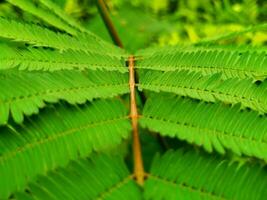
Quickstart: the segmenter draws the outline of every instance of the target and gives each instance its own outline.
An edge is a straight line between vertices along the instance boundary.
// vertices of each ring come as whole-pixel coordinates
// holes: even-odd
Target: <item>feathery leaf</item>
[[[148,70],[140,70],[138,87],[140,90],[145,89],[157,92],[163,91],[177,94],[181,96],[186,96],[197,99],[203,100],[209,102],[215,102],[218,100],[228,103],[234,104],[241,103],[242,106],[251,108],[262,113],[267,113],[267,84],[266,86],[267,81],[265,81],[259,85],[254,84],[251,79],[246,79],[240,80],[236,78],[221,80],[220,74],[218,74],[203,76],[200,73],[184,71],[164,72]]]
[[[6,0],[10,3],[20,8],[25,11],[30,13],[46,22],[47,23],[51,25],[72,35],[76,35],[77,34],[77,30],[76,30],[67,23],[60,18],[49,10],[42,7],[41,7],[40,3],[37,4],[35,3],[31,0]]]
[[[136,64],[136,68],[149,69],[164,71],[179,71],[184,70],[201,72],[204,75],[208,75],[216,73],[222,73],[222,78],[246,78],[250,77],[256,80],[264,80],[267,76],[267,70],[266,66],[267,62],[267,52],[248,51],[242,51],[238,48],[226,49],[227,48],[219,49],[220,48],[196,47],[190,46],[188,47],[178,47],[177,49],[173,48],[165,51],[159,50],[159,52],[152,50],[150,54],[144,51],[140,54],[141,58],[137,60]],[[142,54],[144,55],[142,58]]]
[[[89,32],[89,31],[84,28],[78,23],[72,17],[67,14],[55,3],[50,0],[40,0],[41,5],[42,4],[50,10],[56,15],[62,19],[60,20],[62,20],[71,26],[77,29],[82,32],[87,32],[85,33],[91,34],[93,34]]]
[[[161,200],[166,199],[170,200],[183,199],[198,200],[196,199],[215,200],[224,200],[228,199],[243,200],[263,200],[267,195],[266,186],[267,188],[267,171],[256,165],[232,163],[219,157],[198,153],[191,151],[185,151],[179,150],[174,152],[170,151],[160,157],[156,156],[152,165],[148,179],[145,183],[144,192],[145,199]]]
[[[30,115],[38,113],[39,108],[45,107],[45,102],[57,102],[60,100],[64,100],[72,104],[83,103],[88,100],[90,101],[95,98],[104,98],[116,96],[122,94],[128,93],[129,89],[128,82],[128,75],[115,72],[110,72],[110,73],[98,71],[81,72],[77,71],[60,71],[51,73],[49,72],[34,72],[6,70],[4,71],[0,71],[0,125],[8,122],[9,114],[12,114],[12,117],[16,123],[22,123],[23,119],[23,114]]]
[[[69,70],[74,69],[82,70],[87,69],[103,69],[113,71],[127,72],[129,70],[125,67],[125,63],[123,59],[121,59],[107,55],[98,53],[87,53],[82,51],[78,51],[68,50],[62,52],[55,50],[46,49],[38,48],[18,48],[10,47],[6,45],[0,45],[0,69],[6,69],[18,67],[21,70],[37,70],[52,71],[65,69]]]
[[[122,139],[128,137],[129,132],[131,127],[128,118],[127,110],[119,100],[97,100],[79,107],[70,107],[61,104],[56,107],[46,108],[38,115],[27,119],[23,125],[19,126],[14,126],[8,125],[4,127],[0,127],[0,175],[1,179],[0,184],[0,199],[7,198],[12,192],[24,189],[27,183],[34,180],[37,175],[41,175],[60,166],[65,166],[70,160],[74,160],[86,156],[93,150],[98,151],[103,150],[120,143]]]
[[[214,149],[221,153],[225,153],[225,149],[230,150],[239,155],[245,154],[243,155],[253,156],[262,159],[267,160],[267,119],[265,116],[261,116],[255,111],[240,110],[239,105],[233,106],[229,106],[219,103],[211,103],[199,102],[195,100],[181,98],[171,95],[155,95],[147,101],[141,117],[140,122],[143,127],[147,127],[151,130],[159,132],[160,134],[172,137],[176,137],[187,142],[203,146],[206,150],[210,152]]]
[[[125,52],[118,48],[112,45],[108,45],[104,42],[94,37],[87,34],[79,34],[79,37],[75,38],[69,35],[61,33],[57,33],[50,30],[41,26],[34,24],[25,23],[21,23],[15,20],[10,20],[0,17],[0,37],[6,38],[12,40],[27,43],[36,46],[49,47],[58,49],[62,51],[65,50],[82,51],[90,53],[97,53],[119,57],[125,56]]]
[[[13,195],[13,199],[19,200],[22,199],[33,199],[37,198],[41,200],[52,199],[75,199],[79,200],[112,199],[117,200],[122,199],[137,200],[141,199],[141,194],[140,190],[130,175],[128,170],[121,157],[117,156],[98,155],[94,155],[87,159],[81,159],[71,163],[64,168],[60,168],[50,172],[45,176],[38,177],[36,181],[28,184],[27,191],[17,192]]]

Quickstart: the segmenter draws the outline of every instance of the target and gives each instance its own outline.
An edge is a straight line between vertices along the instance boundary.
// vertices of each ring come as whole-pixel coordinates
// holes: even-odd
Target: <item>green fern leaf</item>
[[[57,169],[50,172],[45,176],[39,176],[35,182],[28,184],[27,188],[27,192],[17,192],[13,195],[13,199],[19,200],[26,199],[35,199],[37,198],[41,200],[54,199],[73,199],[82,200],[109,199],[120,200],[118,199],[136,200],[141,199],[141,191],[133,180],[121,157],[117,156],[95,155],[87,159],[81,159],[71,163],[64,168]]]
[[[148,71],[140,70],[139,77],[139,83],[137,84],[140,90],[146,89],[151,91],[160,92],[160,91],[174,93],[182,96],[186,96],[202,100],[209,102],[215,102],[218,100],[222,101],[222,102],[234,104],[241,103],[243,107],[248,107],[260,112],[261,113],[267,113],[267,98],[266,94],[267,88],[266,81],[260,84],[259,86],[253,83],[251,79],[245,79],[241,80],[234,78],[223,80],[220,79],[220,74],[209,75],[207,76],[203,76],[199,73],[194,72],[182,71],[167,72],[151,71],[153,70]]]
[[[166,136],[175,137],[204,147],[208,151],[210,152],[214,149],[221,153],[225,153],[225,149],[230,150],[239,155],[245,154],[243,155],[253,156],[262,159],[267,160],[267,137],[266,133],[267,127],[267,118],[258,115],[258,113],[253,111],[240,110],[239,104],[233,107],[224,105],[220,103],[210,103],[200,102],[189,99],[185,99],[169,95],[164,95],[162,94],[151,97],[146,104],[141,118],[140,122],[143,127],[147,127],[151,130],[156,131]]]
[[[183,45],[167,46],[159,48],[157,47],[149,47],[145,49],[138,50],[137,55],[141,57],[137,57],[137,60],[142,60],[142,58],[148,57],[154,55],[165,54],[163,53],[167,52],[167,54],[176,53],[182,51],[189,51],[187,52],[194,50],[213,51],[215,50],[220,51],[224,50],[225,51],[230,51],[234,50],[240,52],[240,53],[244,53],[248,51],[251,52],[263,53],[267,51],[267,50],[266,46],[255,46],[244,44],[234,45],[236,44],[229,44],[225,45],[221,44],[220,45],[216,44],[209,44],[201,45],[194,44],[190,45]]]
[[[172,48],[168,51],[166,48],[165,51],[159,50],[159,53],[155,50],[147,50],[148,52],[144,51],[139,54],[140,58],[136,61],[136,68],[157,70],[164,71],[179,71],[184,70],[200,72],[204,75],[208,75],[216,73],[222,73],[222,78],[241,78],[241,79],[250,77],[256,80],[264,80],[267,76],[267,71],[266,67],[267,59],[266,52],[248,51],[244,52],[239,50],[239,48],[225,49],[220,49],[204,47],[196,47],[190,46],[188,47],[179,47],[176,49]],[[151,52],[149,56],[149,51]]]
[[[40,3],[46,7],[56,15],[62,19],[60,20],[62,20],[68,24],[72,27],[73,27],[82,32],[85,32],[89,34],[92,34],[78,23],[71,17],[64,12],[58,5],[50,0],[40,0]]]
[[[76,30],[67,23],[53,13],[49,10],[44,8],[40,6],[40,3],[36,5],[32,0],[6,0],[10,3],[20,8],[25,11],[30,13],[46,22],[51,25],[72,35],[76,35],[77,34],[77,30]]]
[[[22,123],[23,119],[23,114],[30,115],[38,113],[38,109],[44,107],[46,102],[57,102],[60,100],[64,100],[72,104],[84,103],[88,100],[90,101],[95,98],[104,98],[116,96],[122,94],[128,93],[129,89],[128,82],[128,75],[115,72],[108,73],[99,71],[80,72],[76,71],[60,71],[51,73],[49,72],[38,72],[16,71],[0,71],[1,78],[0,79],[0,104],[0,124],[6,124],[10,113],[11,113],[13,118],[16,123]],[[12,89],[16,84],[16,90]]]
[[[78,158],[87,156],[92,150],[99,151],[110,147],[120,143],[123,138],[127,138],[131,127],[128,118],[127,110],[119,100],[100,100],[78,107],[70,107],[66,105],[59,105],[55,108],[45,108],[39,115],[26,119],[24,124],[20,126],[14,126],[8,125],[4,127],[0,127],[0,175],[1,179],[0,184],[0,199],[6,198],[14,191],[24,189],[27,183],[35,179],[36,175],[44,174],[48,171],[56,168],[60,166],[65,166],[70,160],[74,160]]]
[[[87,44],[93,50],[97,44],[91,45],[96,42],[103,48],[97,48],[98,51],[105,49],[105,47],[112,48],[111,52],[116,53],[114,52],[122,53],[121,49],[118,48],[106,42],[101,39],[96,35],[87,30],[78,24],[74,19],[69,16],[60,8],[56,4],[49,0],[43,0],[37,3],[30,0],[8,0],[9,2],[34,15],[38,17],[46,22],[51,25],[57,28],[65,31],[70,34],[75,36],[81,44]],[[80,31],[85,34],[81,34]],[[87,49],[89,52],[89,48]]]
[[[111,45],[107,45],[107,44],[92,36],[92,37],[87,34],[79,34],[79,38],[75,38],[63,33],[56,33],[48,29],[38,25],[26,23],[21,23],[17,21],[13,20],[8,20],[0,17],[0,37],[6,38],[12,40],[19,42],[22,42],[30,44],[34,46],[49,47],[58,49],[62,51],[69,49],[75,51],[83,51],[89,53],[98,53],[118,57],[122,57],[126,53],[118,48]]]
[[[28,48],[26,49],[10,47],[6,45],[0,45],[0,62],[1,64],[0,69],[18,68],[21,70],[37,70],[52,71],[65,69],[69,70],[76,69],[80,70],[89,69],[103,69],[113,71],[127,72],[129,70],[125,67],[125,63],[123,59],[119,59],[108,55],[96,53],[87,53],[82,51],[78,51],[68,50],[61,52],[54,50],[45,49],[39,48]]]
[[[267,195],[266,186],[267,188],[267,172],[257,165],[232,163],[219,157],[198,153],[191,151],[185,151],[179,150],[174,152],[170,151],[160,157],[156,156],[152,165],[148,179],[145,183],[144,192],[145,199],[161,200],[164,199],[172,200],[181,199],[187,199],[194,200],[198,199],[213,200],[224,200],[228,199],[243,200],[263,200]]]

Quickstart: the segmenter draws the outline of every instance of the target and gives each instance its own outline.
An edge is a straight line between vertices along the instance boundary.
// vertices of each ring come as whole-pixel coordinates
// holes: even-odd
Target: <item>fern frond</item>
[[[76,30],[67,23],[60,18],[52,12],[49,12],[51,11],[40,6],[40,3],[37,4],[35,3],[31,0],[6,0],[10,3],[35,16],[41,19],[47,23],[51,25],[72,35],[76,35],[77,34],[77,30]]]
[[[83,103],[88,100],[90,101],[95,98],[104,98],[116,96],[122,94],[128,93],[129,89],[128,82],[128,75],[115,72],[108,72],[95,71],[83,72],[73,71],[45,72],[10,71],[0,71],[0,118],[0,124],[6,124],[9,117],[9,113],[12,114],[12,117],[16,123],[21,123],[23,120],[23,114],[30,115],[38,113],[39,108],[45,107],[45,102],[57,102],[60,100],[64,100],[72,104]]]
[[[41,70],[46,71],[69,70],[76,69],[80,70],[89,69],[95,70],[96,69],[104,69],[110,71],[114,71],[127,72],[128,70],[125,66],[124,60],[111,56],[103,54],[97,53],[87,53],[82,51],[78,51],[68,50],[62,52],[54,50],[38,48],[18,48],[10,47],[6,45],[0,45],[0,70],[4,69],[17,68],[21,70]]]
[[[259,54],[267,52],[267,47],[265,46],[254,46],[246,44],[237,44],[239,45],[233,44],[229,44],[225,45],[221,44],[208,44],[198,45],[196,44],[192,46],[195,48],[197,48],[196,47],[200,49],[207,50],[215,50],[222,51],[220,50],[232,51],[233,49],[241,53],[251,52],[255,52]]]
[[[74,160],[80,157],[85,157],[93,150],[98,151],[103,150],[120,143],[122,139],[127,137],[131,128],[128,118],[127,110],[120,100],[97,100],[79,107],[63,105],[59,105],[55,108],[53,107],[44,109],[39,115],[26,119],[24,124],[20,126],[13,126],[9,125],[0,128],[0,175],[1,179],[0,184],[0,199],[5,199],[14,191],[24,189],[27,183],[34,180],[37,175],[43,175],[47,172],[61,166],[65,166],[70,160]]]
[[[185,151],[179,150],[174,152],[170,151],[160,157],[160,156],[155,157],[150,172],[148,179],[145,183],[144,194],[145,199],[161,200],[164,199],[172,200],[179,199],[188,199],[193,200],[197,199],[214,200],[224,200],[228,199],[243,200],[263,200],[267,195],[266,187],[267,187],[267,172],[258,165],[245,164],[241,165],[237,163],[230,162],[219,157],[209,156],[205,154],[198,153],[191,151]]]
[[[112,47],[113,47],[113,51],[118,51],[119,49],[112,45],[104,41],[97,36],[81,26],[71,17],[64,12],[58,5],[53,2],[49,0],[40,0],[37,5],[31,0],[8,0],[10,3],[21,8],[22,9],[27,12],[29,12],[45,21],[46,22],[51,25],[62,30],[66,31],[66,32],[76,36],[80,39],[84,39],[85,44],[86,43],[91,43],[92,38],[99,43]],[[78,32],[86,33],[87,34],[82,34]]]
[[[260,116],[257,112],[244,110],[240,110],[239,105],[233,106],[229,106],[219,103],[211,103],[199,102],[195,100],[181,98],[170,95],[162,95],[156,95],[150,98],[145,105],[140,121],[141,125],[166,136],[175,137],[188,142],[199,145],[204,147],[204,149],[210,152],[214,149],[221,153],[225,153],[225,149],[230,150],[239,155],[245,154],[243,155],[253,156],[262,159],[267,160],[267,118],[264,116]]]
[[[239,50],[239,48],[225,49],[220,49],[204,47],[196,47],[191,46],[183,48],[184,47],[173,48],[169,51],[162,52],[164,51],[160,50],[158,54],[154,49],[151,54],[147,52],[143,51],[144,56],[137,60],[136,64],[136,68],[157,70],[164,71],[179,71],[184,70],[200,72],[204,75],[208,75],[216,73],[222,73],[222,78],[246,78],[250,77],[256,80],[264,80],[267,76],[267,70],[266,66],[267,60],[267,52],[248,51],[244,52]]]
[[[253,46],[245,44],[237,44],[239,45],[233,44],[229,44],[225,45],[221,44],[220,45],[216,44],[209,44],[201,45],[193,44],[191,45],[185,45],[165,46],[160,48],[156,47],[149,47],[145,49],[138,50],[136,59],[142,60],[142,58],[145,58],[150,56],[164,54],[167,52],[167,54],[174,54],[178,52],[184,51],[188,52],[194,50],[198,50],[209,51],[213,50],[221,51],[223,50],[230,51],[234,50],[240,52],[240,53],[244,53],[248,51],[251,52],[263,53],[267,51],[267,48],[264,46]]]
[[[112,46],[100,41],[94,37],[91,37],[87,35],[81,34],[80,33],[79,38],[75,38],[68,35],[60,33],[56,33],[48,29],[38,25],[25,23],[21,23],[15,20],[11,20],[5,19],[0,17],[0,37],[6,38],[12,40],[27,43],[36,46],[49,47],[58,49],[63,51],[68,49],[76,51],[82,51],[90,53],[97,53],[120,57],[126,54],[118,48]]]
[[[225,103],[229,103],[234,104],[241,103],[243,107],[248,107],[257,111],[261,113],[267,113],[267,94],[266,96],[267,88],[266,81],[265,81],[259,85],[254,84],[251,79],[244,79],[240,80],[236,78],[229,79],[223,80],[220,79],[221,75],[218,74],[203,76],[200,73],[184,71],[165,72],[153,71],[148,71],[140,70],[138,88],[141,90],[146,89],[151,91],[160,92],[168,92],[197,99],[203,100],[209,102],[215,102],[219,100]]]
[[[41,5],[42,4],[50,10],[56,15],[62,19],[60,20],[62,20],[68,24],[72,27],[73,27],[82,32],[85,32],[89,34],[90,32],[84,28],[78,23],[72,17],[67,14],[55,3],[50,0],[40,0]]]
[[[129,56],[129,54],[123,49],[110,43],[103,40],[96,35],[92,33],[87,32],[85,33],[78,33],[76,38],[82,43],[88,45],[92,45],[96,40],[98,44],[99,44],[102,51],[103,52],[108,55],[116,56],[118,57],[122,57],[122,56],[127,59]]]
[[[27,191],[18,192],[13,195],[15,200],[26,199],[33,199],[37,198],[41,200],[54,199],[75,199],[79,200],[112,199],[117,200],[122,199],[133,200],[137,200],[141,199],[141,191],[131,177],[128,170],[121,157],[117,156],[95,155],[87,159],[81,159],[71,163],[64,168],[60,168],[49,173],[45,176],[40,176],[35,182],[28,184]]]

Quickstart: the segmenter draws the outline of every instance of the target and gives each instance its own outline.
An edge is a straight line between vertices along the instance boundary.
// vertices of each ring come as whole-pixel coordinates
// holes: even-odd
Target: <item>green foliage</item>
[[[112,157],[105,155],[94,155],[87,159],[80,159],[74,162],[72,162],[65,168],[60,168],[50,172],[47,176],[39,176],[37,179],[37,183],[30,183],[27,187],[27,191],[16,193],[14,196],[15,199],[36,199],[34,198],[43,199],[78,199],[82,200],[93,199],[127,199],[132,200],[141,199],[141,193],[139,189],[131,178],[130,174],[122,160],[121,157]]]
[[[122,51],[115,47],[112,48],[107,44],[96,37],[82,33],[79,34],[79,39],[70,36],[66,34],[52,31],[39,25],[27,23],[22,23],[15,20],[9,20],[4,18],[0,18],[0,37],[6,38],[12,40],[20,42],[24,42],[35,46],[48,47],[54,48],[62,51],[70,49],[76,51],[83,51],[89,53],[101,53],[110,55],[115,56],[122,56]],[[111,48],[109,52],[107,52],[107,48]]]
[[[65,31],[70,34],[75,35],[77,34],[77,31],[71,27],[69,25],[59,18],[53,13],[49,12],[49,10],[45,10],[45,9],[41,7],[43,5],[36,6],[36,4],[31,0],[9,0],[7,1],[11,3],[16,6],[38,17],[46,22],[51,25],[61,30]],[[48,3],[44,4],[47,5],[51,5]],[[44,2],[42,1],[41,1],[42,3]]]
[[[125,47],[127,49],[132,52],[137,50],[150,44],[156,36],[160,33],[169,29],[171,25],[162,20],[155,20],[152,14],[148,12],[144,12],[141,8],[135,7],[129,7],[129,2],[122,5],[118,11],[114,11],[114,13],[112,16],[112,20]],[[112,42],[107,30],[106,30],[101,18],[98,14],[91,20],[86,25],[90,30],[99,32],[99,35],[106,40]],[[142,17],[135,17],[140,16]]]
[[[229,149],[238,155],[244,154],[250,156],[254,156],[262,159],[267,160],[266,153],[267,147],[266,143],[267,135],[266,136],[267,123],[266,118],[253,111],[241,110],[239,105],[233,106],[225,105],[221,103],[210,103],[200,102],[189,99],[185,99],[178,97],[160,94],[153,96],[147,101],[140,120],[142,126],[147,127],[152,130],[162,134],[188,141],[188,142],[203,146],[206,150],[210,152],[214,149],[223,154],[225,153],[225,149]]]
[[[231,78],[224,80],[221,79],[221,75],[219,74],[208,75],[204,76],[200,72],[178,71],[171,72],[147,71],[140,71],[139,80],[138,86],[140,90],[144,89],[157,92],[167,92],[176,94],[182,96],[187,96],[192,98],[210,102],[222,101],[222,102],[230,104],[236,104],[241,103],[242,107],[247,107],[257,111],[260,113],[267,113],[266,91],[267,89],[266,85],[267,81],[264,81],[258,85],[250,79],[243,79]]]
[[[107,42],[87,29],[93,30],[106,40],[110,40],[93,6],[87,6],[93,1],[81,0],[8,0],[0,5],[0,37],[0,199],[148,199],[230,199],[245,200],[266,198],[267,124],[266,118],[267,108],[266,84],[267,72],[266,23],[263,19],[266,15],[267,5],[264,1],[244,0],[239,1],[183,0],[145,1],[137,0],[126,3],[120,0],[106,2],[112,15],[112,19],[127,50],[121,49]],[[136,182],[136,174],[131,172],[134,166],[132,155],[137,149],[130,150],[131,140],[131,105],[128,62],[129,52],[134,56],[135,81],[138,110],[138,118],[145,169],[145,184],[140,186]],[[158,47],[167,43],[174,44],[180,42],[179,46]],[[157,152],[161,154],[154,157]]]
[[[110,71],[128,72],[124,65],[125,63],[123,59],[119,59],[110,55],[102,54],[99,52],[87,52],[72,50],[66,50],[62,52],[57,50],[51,50],[39,48],[34,48],[30,47],[21,49],[22,48],[16,48],[5,45],[0,45],[0,52],[1,64],[0,69],[4,69],[17,68],[21,70],[27,70],[31,71],[36,70],[50,71],[67,70],[78,70],[93,69],[91,70],[100,69],[104,69]]]
[[[24,189],[27,182],[35,180],[36,175],[41,174],[46,174],[47,172],[60,166],[65,166],[70,160],[74,160],[78,158],[87,156],[92,150],[97,151],[103,150],[120,143],[122,139],[127,137],[130,129],[130,124],[128,120],[127,110],[119,100],[99,100],[91,103],[87,103],[82,106],[68,106],[62,103],[55,106],[50,106],[45,109],[38,115],[26,119],[23,125],[9,125],[1,127],[0,142],[0,175],[1,179],[0,184],[0,194],[1,198],[6,198],[14,191]]]
[[[90,33],[89,31],[84,28],[71,17],[64,12],[58,5],[49,0],[40,0],[40,2],[55,14],[59,17],[66,23],[82,32]]]
[[[136,64],[136,68],[145,69],[150,69],[164,71],[178,71],[182,70],[195,71],[200,72],[205,75],[208,75],[216,73],[222,73],[223,79],[230,78],[235,78],[235,77],[243,79],[249,77],[253,78],[256,80],[262,80],[266,78],[267,73],[265,68],[267,61],[266,52],[248,51],[250,50],[245,51],[238,48],[229,48],[231,49],[208,47],[198,47],[188,46],[190,47],[170,48],[171,49],[166,48],[165,51],[160,50],[159,52],[149,49],[140,53],[141,58]]]
[[[249,33],[263,30],[267,30],[267,24],[266,23],[262,24],[259,24],[254,26],[250,26],[240,31],[225,34],[213,37],[214,38],[208,38],[204,39],[198,43],[203,44],[207,43],[210,44],[218,42],[222,40],[232,39],[237,37],[241,35],[244,35],[245,33]]]
[[[266,170],[262,170],[260,166],[255,164],[250,166],[246,164],[240,165],[240,164],[221,159],[219,156],[213,157],[205,154],[179,150],[175,152],[171,151],[160,157],[159,156],[155,157],[152,167],[150,171],[151,174],[145,184],[144,195],[146,199],[167,199],[171,200],[178,199],[239,199],[245,200],[258,199],[263,199],[266,197],[267,175]]]
[[[116,72],[110,72],[109,74],[98,71],[83,72],[75,71],[57,71],[52,73],[35,71],[35,72],[7,70],[4,73],[0,71],[0,75],[2,75],[2,79],[0,79],[0,87],[2,92],[0,95],[0,109],[1,111],[0,124],[7,124],[9,113],[11,113],[12,117],[16,123],[22,123],[23,119],[23,114],[30,115],[34,113],[37,114],[39,108],[45,107],[45,102],[54,103],[58,102],[60,100],[64,100],[71,104],[82,104],[87,101],[91,101],[96,98],[103,98],[112,97],[129,92],[127,76]],[[17,85],[17,89],[13,91],[11,85]]]

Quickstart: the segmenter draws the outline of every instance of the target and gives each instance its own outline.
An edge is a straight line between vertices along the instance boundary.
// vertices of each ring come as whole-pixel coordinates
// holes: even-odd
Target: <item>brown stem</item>
[[[138,184],[142,186],[144,182],[145,174],[144,170],[142,157],[141,146],[138,131],[138,114],[136,102],[135,93],[135,81],[134,62],[134,57],[130,56],[128,60],[129,70],[129,75],[130,95],[130,108],[131,110],[130,115],[132,123],[133,142],[134,170],[134,176]]]
[[[115,44],[120,47],[123,48],[123,45],[113,24],[111,18],[110,18],[108,10],[104,1],[102,0],[97,0],[97,3],[98,9],[104,22],[107,29],[114,43]]]
[[[144,183],[144,181],[146,174],[144,170],[143,162],[142,157],[141,146],[138,131],[138,114],[136,102],[135,91],[135,80],[134,61],[134,57],[130,55],[128,59],[129,75],[130,97],[130,105],[131,109],[130,116],[132,123],[133,143],[134,169],[134,173],[133,175],[137,183],[142,186]],[[109,15],[107,8],[104,1],[102,0],[97,0],[97,3],[99,11],[113,41],[116,45],[122,48],[123,48],[123,45],[118,35]]]

